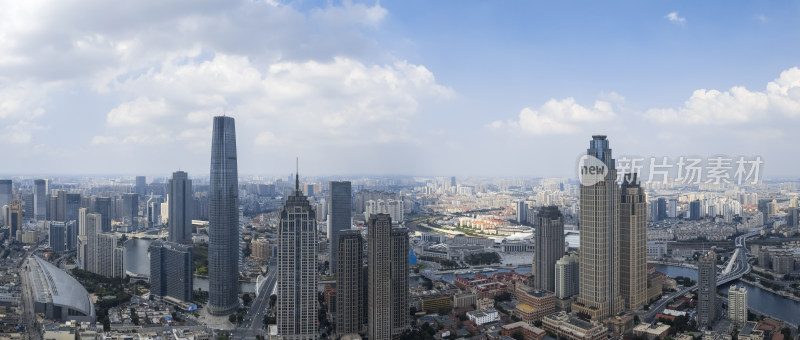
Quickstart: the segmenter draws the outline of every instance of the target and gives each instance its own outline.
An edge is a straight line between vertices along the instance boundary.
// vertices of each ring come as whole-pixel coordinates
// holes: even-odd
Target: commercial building
[[[208,305],[209,313],[216,316],[226,316],[235,312],[239,306],[238,292],[239,260],[240,253],[238,180],[235,123],[232,117],[218,116],[213,119],[210,179],[210,205],[208,234],[209,232],[209,301]]]
[[[556,262],[555,269],[555,294],[558,299],[567,299],[579,293],[579,258],[577,254],[572,253],[572,254],[565,255]]]
[[[178,171],[173,173],[173,177],[169,180],[168,189],[169,187],[168,205],[169,209],[168,216],[168,241],[171,242],[185,244],[192,244],[192,225],[194,201],[193,194],[192,181],[188,179],[188,174],[183,171]]]
[[[316,339],[317,333],[317,233],[315,212],[312,208],[309,201],[300,189],[298,174],[294,192],[286,198],[286,202],[280,212],[280,219],[278,227],[277,282],[277,302],[276,306],[278,333],[285,339]]]
[[[607,338],[608,334],[608,329],[600,323],[596,321],[586,321],[582,320],[576,316],[565,312],[558,313],[549,315],[544,317],[542,321],[542,325],[545,330],[553,332],[558,339],[579,340],[603,340]]]
[[[542,329],[529,324],[526,322],[520,321],[518,322],[512,323],[502,326],[500,330],[500,335],[511,337],[518,332],[522,335],[524,340],[541,340],[546,336],[546,331]]]
[[[646,337],[648,340],[659,339],[664,339],[668,334],[670,326],[662,323],[650,324],[643,323],[638,325],[634,329],[634,335]]]
[[[618,245],[620,236],[618,207],[619,197],[619,187],[617,183],[617,173],[608,140],[602,135],[594,135],[587,152],[587,159],[598,163],[593,165],[593,172],[586,170],[584,183],[580,187],[580,196],[579,200],[581,233],[580,242],[580,274],[579,295],[572,307],[573,311],[586,313],[594,320],[602,320],[621,311],[625,307],[620,292],[620,272],[618,267],[620,255]],[[594,169],[602,169],[600,172],[603,177],[596,177]]]
[[[351,183],[348,181],[331,181],[330,184],[328,207],[328,239],[331,245],[331,255],[330,268],[334,273],[338,269],[337,265],[338,253],[338,242],[337,237],[340,232],[351,229],[352,199]]]
[[[625,302],[626,309],[635,310],[644,306],[647,302],[647,211],[646,196],[644,190],[639,184],[636,174],[626,175],[621,187],[621,192],[619,214],[619,229],[620,233],[619,242],[620,263],[619,267],[620,275],[620,293]]]
[[[534,288],[551,291],[555,291],[555,266],[557,261],[564,255],[565,245],[564,226],[563,215],[556,206],[547,206],[540,209],[535,221],[535,226],[536,234],[535,238],[534,277]]]
[[[171,297],[183,302],[191,302],[193,289],[192,247],[188,245],[170,242],[154,241],[150,246],[150,294],[162,298]]]
[[[48,202],[47,195],[47,181],[43,179],[35,179],[34,182],[34,218],[38,221],[42,221],[46,219],[47,207]]]

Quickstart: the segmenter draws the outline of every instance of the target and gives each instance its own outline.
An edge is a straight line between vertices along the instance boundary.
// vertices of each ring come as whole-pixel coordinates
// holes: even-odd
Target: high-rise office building
[[[21,242],[22,227],[23,215],[22,203],[19,201],[13,200],[7,205],[8,209],[8,213],[6,217],[6,223],[9,227],[10,239],[15,239]]]
[[[738,327],[742,327],[747,322],[748,310],[748,306],[747,289],[744,285],[738,286],[735,284],[730,286],[728,293],[728,315],[730,320]]]
[[[363,239],[359,230],[342,230],[337,237],[336,249],[339,255],[336,272],[336,309],[335,314],[336,332],[341,335],[359,333],[364,325],[362,317],[365,313],[366,305],[363,292],[365,288],[363,284],[364,269],[363,264]]]
[[[559,259],[556,263],[555,268],[555,294],[558,299],[567,299],[579,293],[579,257],[575,254],[568,254]]]
[[[150,290],[151,294],[162,298],[169,297],[186,302],[192,301],[193,282],[192,255],[192,246],[170,242],[155,241],[150,246]]]
[[[47,181],[43,179],[35,179],[34,182],[34,218],[38,221],[42,221],[46,219],[47,207],[48,202],[46,189],[47,185]]]
[[[677,218],[678,216],[678,203],[677,199],[670,199],[668,202],[668,212],[667,216],[670,218]]]
[[[178,171],[173,173],[173,177],[169,181],[169,202],[168,228],[169,230],[168,239],[171,242],[187,244],[192,244],[192,223],[194,203],[193,197],[192,182],[188,177],[187,173],[183,171]]]
[[[138,224],[139,206],[138,202],[139,196],[134,193],[127,193],[122,196],[122,219],[123,225],[130,226],[132,230],[138,228]]]
[[[565,253],[565,247],[564,224],[563,215],[556,206],[541,207],[535,221],[535,245],[534,268],[534,288],[540,290],[555,291],[555,267],[556,263]]]
[[[697,323],[701,330],[705,330],[706,328],[711,326],[716,319],[717,315],[716,310],[716,288],[717,284],[716,259],[716,255],[714,251],[710,251],[705,255],[700,257],[698,265],[698,293],[697,316]]]
[[[135,179],[135,193],[141,197],[144,198],[147,194],[147,189],[146,176],[136,176]]]
[[[276,318],[278,333],[283,339],[317,339],[317,270],[316,245],[317,233],[315,212],[312,208],[307,198],[300,189],[299,176],[295,178],[296,186],[292,195],[288,196],[285,203],[280,212],[280,219],[278,227],[277,282],[277,314]]]
[[[665,198],[658,198],[657,201],[657,219],[658,221],[663,220],[667,217],[667,203]]]
[[[71,220],[67,222],[64,222],[65,226],[65,237],[66,251],[70,252],[75,251],[77,247],[78,227],[78,219],[74,220]]]
[[[12,193],[13,185],[12,180],[0,180],[0,208],[6,206],[10,206],[12,198]],[[4,214],[0,214],[0,225],[9,225],[5,220]]]
[[[342,231],[351,229],[352,199],[351,182],[347,181],[330,181],[330,197],[328,202],[329,206],[328,210],[330,214],[328,220],[328,236],[331,252],[330,268],[333,273],[337,270],[338,245],[337,235]]]
[[[689,214],[689,219],[694,220],[699,220],[703,217],[701,213],[701,205],[699,200],[695,200],[691,202],[690,201]]]
[[[48,224],[48,237],[49,247],[57,254],[63,254],[66,249],[65,235],[66,233],[65,222],[56,222],[53,221],[49,222],[44,222]]]
[[[211,162],[210,171],[210,195],[209,238],[209,311],[212,315],[223,316],[234,313],[239,306],[238,294],[239,258],[240,251],[239,234],[239,218],[238,179],[235,123],[233,117],[221,116],[216,116],[213,121]]]
[[[369,319],[367,332],[369,339],[381,340],[390,339],[402,333],[409,326],[408,295],[408,258],[409,250],[407,229],[401,228],[392,228],[391,216],[387,214],[372,214],[368,223],[368,311]]]
[[[66,220],[66,209],[67,195],[67,191],[63,189],[58,189],[55,194],[56,200],[55,210],[56,212],[54,217],[56,221],[62,221],[62,222]]]
[[[522,200],[520,200],[516,202],[516,216],[518,222],[523,225],[527,223],[527,212],[528,208],[526,203]]]
[[[65,205],[64,212],[65,216],[64,218],[64,222],[73,221],[78,221],[78,216],[79,210],[81,206],[81,195],[77,193],[67,193],[65,196]]]
[[[626,308],[634,310],[644,306],[647,302],[647,208],[645,191],[638,182],[636,174],[626,175],[621,187],[621,194],[619,212],[620,237],[619,242],[620,262],[619,266],[620,274],[620,293],[625,301]]]
[[[100,215],[100,219],[101,229],[102,232],[111,232],[111,222],[112,218],[111,209],[111,197],[95,197],[92,212]]]
[[[616,181],[617,175],[609,142],[604,135],[594,135],[586,154],[600,162],[605,176],[592,185],[580,185],[580,196],[579,200],[581,236],[580,241],[580,274],[579,295],[572,307],[572,311],[585,313],[595,320],[602,320],[623,310],[624,304],[620,294],[618,265],[619,261],[619,225],[618,216],[619,187]]]

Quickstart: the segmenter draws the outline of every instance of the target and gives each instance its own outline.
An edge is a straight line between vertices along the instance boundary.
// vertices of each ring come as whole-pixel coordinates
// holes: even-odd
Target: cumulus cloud
[[[663,17],[667,19],[672,23],[678,25],[682,25],[686,23],[686,21],[685,17],[680,17],[677,12],[673,11]]]
[[[782,72],[778,78],[768,83],[764,91],[751,91],[743,87],[737,86],[725,91],[701,89],[695,90],[682,107],[651,109],[645,112],[645,117],[663,123],[674,123],[716,125],[746,123],[774,115],[778,115],[785,118],[800,118],[800,69],[795,67]]]
[[[335,143],[352,144],[366,142],[380,143],[413,138],[408,135],[409,120],[416,114],[421,100],[445,98],[452,96],[452,90],[437,83],[432,73],[424,66],[401,62],[379,65],[367,65],[354,59],[336,58],[329,62],[277,62],[262,68],[245,57],[218,55],[211,60],[177,64],[170,62],[161,65],[159,69],[124,81],[108,85],[117,92],[137,99],[120,104],[108,113],[106,122],[130,143],[151,143],[152,138],[139,138],[161,128],[169,136],[179,134],[182,130],[210,126],[211,116],[227,111],[248,123],[240,129],[248,133],[241,134],[256,136],[252,141],[257,145],[275,145],[292,140],[302,140],[311,134],[319,138],[326,138]],[[203,135],[195,135],[199,139],[208,139]]]
[[[572,98],[566,98],[561,100],[551,99],[538,108],[525,107],[519,114],[518,120],[506,122],[496,121],[491,123],[489,127],[496,128],[508,127],[521,129],[523,132],[535,135],[566,134],[577,132],[585,125],[612,120],[617,116],[610,102],[597,100],[592,107],[586,107],[579,104]],[[617,95],[617,99],[622,97]]]

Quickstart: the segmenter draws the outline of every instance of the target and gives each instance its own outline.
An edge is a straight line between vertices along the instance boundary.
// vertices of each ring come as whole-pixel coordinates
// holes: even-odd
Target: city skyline
[[[227,113],[240,121],[240,154],[252,156],[242,160],[240,174],[280,174],[293,157],[307,158],[307,174],[367,174],[556,177],[572,173],[573,151],[581,148],[577,136],[593,134],[615,135],[622,146],[617,154],[676,157],[680,155],[761,155],[767,162],[765,177],[791,176],[798,162],[784,155],[800,101],[793,93],[800,85],[800,46],[789,44],[798,32],[791,13],[797,13],[797,3],[694,6],[684,3],[635,4],[612,2],[600,4],[521,3],[507,4],[467,2],[456,8],[442,4],[351,2],[317,5],[271,1],[162,6],[144,1],[125,9],[98,3],[10,4],[2,15],[5,58],[0,59],[0,97],[6,104],[0,110],[0,140],[10,145],[5,174],[53,174],[50,164],[59,164],[58,172],[66,174],[168,174],[176,169],[203,174],[209,151],[210,117]],[[511,163],[502,169],[486,164],[458,167],[460,160],[487,153],[505,156]],[[546,163],[513,156],[513,145],[562,145],[539,150]],[[361,157],[386,159],[361,165]],[[82,14],[104,12],[101,18]],[[273,39],[260,39],[267,31]]]

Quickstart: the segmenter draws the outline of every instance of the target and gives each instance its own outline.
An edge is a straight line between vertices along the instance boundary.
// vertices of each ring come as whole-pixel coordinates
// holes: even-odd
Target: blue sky
[[[649,2],[397,1],[385,2],[177,1],[165,5],[154,1],[114,4],[98,1],[6,2],[0,17],[0,126],[0,140],[6,151],[0,174],[168,174],[179,168],[201,176],[209,171],[211,117],[225,111],[237,119],[240,174],[284,174],[293,171],[293,159],[299,155],[305,173],[319,175],[378,174],[528,176],[572,176],[577,157],[584,151],[592,134],[607,134],[616,155],[668,156],[761,155],[767,176],[797,176],[796,141],[795,134],[800,126],[800,2],[729,2],[653,1]]]

